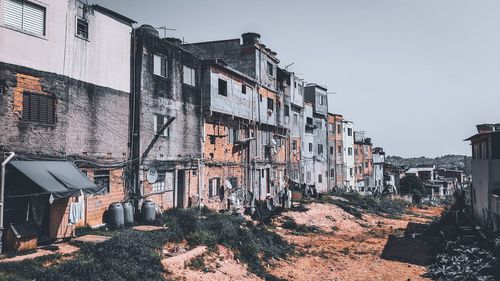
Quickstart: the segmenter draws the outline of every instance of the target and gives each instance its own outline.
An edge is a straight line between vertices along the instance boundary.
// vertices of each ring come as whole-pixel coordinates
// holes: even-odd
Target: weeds
[[[468,243],[469,244],[463,244],[459,242],[447,242],[443,249],[442,253],[438,254],[434,263],[428,267],[428,271],[424,276],[438,280],[461,280],[482,281],[497,280],[498,276],[492,276],[499,273],[494,270],[499,266],[498,262],[493,255],[489,251],[482,249],[477,245]]]
[[[323,199],[338,206],[348,213],[359,219],[362,219],[362,211],[369,213],[372,213],[386,217],[393,218],[399,218],[401,215],[409,205],[407,202],[400,200],[393,200],[385,198],[379,198],[371,196],[363,196],[356,193],[333,193],[333,195],[347,200],[327,198],[329,199]]]
[[[294,231],[293,233],[298,235],[302,235],[306,233],[322,233],[322,230],[318,227],[313,225],[311,226],[303,224],[298,224],[293,218],[289,217],[284,217],[283,220],[282,227],[286,229],[292,230]]]
[[[186,240],[190,246],[206,245],[210,247],[218,244],[226,246],[234,251],[237,258],[248,265],[249,270],[268,280],[278,280],[273,276],[267,273],[262,262],[285,257],[295,249],[278,235],[269,231],[262,227],[256,227],[251,223],[246,223],[243,218],[230,215],[216,213],[205,209],[201,212],[193,209],[182,210],[178,209],[165,212],[158,221],[159,224],[167,225],[169,229],[147,232],[142,232],[129,229],[116,232],[112,238],[98,245],[86,244],[81,245],[80,251],[71,259],[62,261],[50,267],[44,267],[45,262],[60,258],[56,256],[45,257],[29,261],[6,263],[0,263],[0,276],[2,280],[18,281],[33,280],[42,281],[47,280],[76,281],[91,280],[95,281],[114,280],[120,281],[131,280],[153,281],[160,280],[165,280],[161,259],[160,250],[167,242],[178,242]]]

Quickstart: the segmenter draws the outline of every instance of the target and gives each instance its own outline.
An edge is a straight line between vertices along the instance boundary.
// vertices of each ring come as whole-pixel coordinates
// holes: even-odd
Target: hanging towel
[[[71,202],[70,204],[69,223],[70,224],[75,224],[82,219],[83,213],[83,201],[79,201],[81,202]]]

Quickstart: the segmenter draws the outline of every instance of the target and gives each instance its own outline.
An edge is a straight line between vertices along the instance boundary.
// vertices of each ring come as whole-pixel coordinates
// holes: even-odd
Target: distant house
[[[498,230],[498,219],[500,212],[500,124],[483,124],[477,126],[478,133],[466,139],[465,141],[470,141],[472,152],[472,186],[471,193],[473,217],[477,222],[485,226],[492,226]]]

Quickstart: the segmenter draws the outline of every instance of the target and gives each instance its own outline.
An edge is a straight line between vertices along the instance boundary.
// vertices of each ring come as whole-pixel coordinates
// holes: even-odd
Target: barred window
[[[94,182],[97,186],[104,187],[106,188],[106,192],[109,193],[110,191],[110,174],[109,170],[96,170],[94,173]]]

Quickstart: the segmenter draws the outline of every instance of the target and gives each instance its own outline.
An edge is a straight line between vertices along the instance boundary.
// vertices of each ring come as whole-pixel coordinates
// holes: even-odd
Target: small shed
[[[29,250],[37,249],[38,237],[38,228],[35,226],[26,225],[10,224],[7,230],[5,241],[6,241],[6,246],[8,251],[21,252]]]

